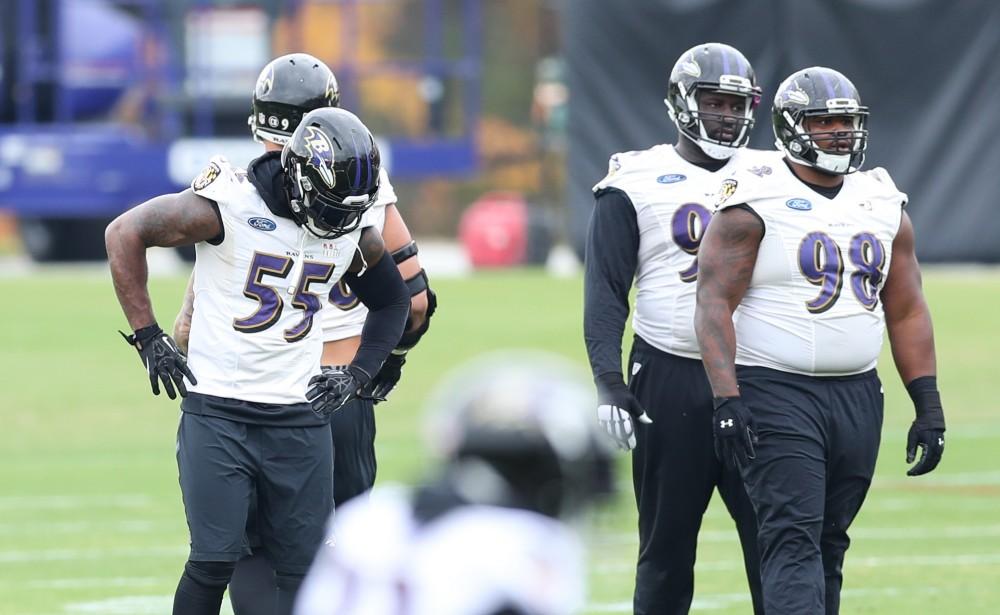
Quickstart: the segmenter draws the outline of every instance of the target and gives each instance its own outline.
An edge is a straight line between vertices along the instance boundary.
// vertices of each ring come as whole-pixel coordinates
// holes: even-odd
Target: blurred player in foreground
[[[334,515],[326,548],[322,548],[308,575],[295,611],[299,615],[384,615],[404,613],[415,615],[554,615],[578,612],[584,605],[584,568],[582,545],[567,521],[598,499],[611,494],[613,475],[610,453],[591,418],[593,402],[588,383],[560,358],[532,353],[509,353],[478,360],[449,379],[432,402],[428,433],[433,446],[444,459],[443,468],[423,486],[413,491],[399,487],[377,487],[369,498],[354,500]]]

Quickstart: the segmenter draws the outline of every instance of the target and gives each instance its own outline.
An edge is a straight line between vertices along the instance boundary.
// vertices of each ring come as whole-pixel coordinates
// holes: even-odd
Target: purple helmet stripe
[[[819,71],[819,74],[823,81],[826,86],[828,94],[828,98],[834,98],[836,97],[834,84],[829,78],[827,71]]]
[[[725,47],[720,49],[723,61],[723,74],[730,74],[730,68],[729,55]]]
[[[353,192],[358,189],[360,185],[360,179],[361,169],[359,160],[355,167],[355,173],[351,188]],[[355,158],[359,158],[359,149],[353,130],[351,133],[352,143],[354,150],[354,154]]]

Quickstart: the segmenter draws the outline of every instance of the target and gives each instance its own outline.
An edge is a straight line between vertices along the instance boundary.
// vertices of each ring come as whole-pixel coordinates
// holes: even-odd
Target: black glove
[[[401,370],[406,361],[406,351],[401,352],[397,349],[390,354],[372,381],[362,388],[359,397],[372,400],[376,403],[386,400],[389,394],[397,384],[401,376]]]
[[[306,394],[306,398],[310,403],[313,411],[322,418],[326,418],[350,401],[358,396],[360,390],[370,379],[362,369],[352,366],[343,367],[339,366],[322,366],[320,374],[312,377],[309,382],[309,388]]]
[[[128,343],[136,348],[143,364],[147,370],[152,390],[155,395],[160,395],[159,382],[161,380],[169,399],[176,399],[175,387],[182,397],[186,397],[188,392],[183,381],[185,376],[192,384],[197,384],[197,380],[187,366],[186,357],[178,348],[173,339],[155,323],[137,330],[131,335],[127,335],[120,331],[119,332]]]
[[[717,457],[727,468],[738,470],[755,457],[755,446],[758,440],[753,428],[753,422],[752,413],[739,396],[714,398],[713,428],[715,453]]]
[[[939,393],[937,389],[936,376],[925,376],[913,380],[906,387],[915,405],[916,418],[909,429],[907,440],[906,458],[907,464],[915,462],[918,447],[922,450],[919,461],[907,471],[907,476],[919,476],[930,472],[936,468],[942,458],[944,447],[945,420]]]
[[[625,384],[622,375],[616,372],[601,374],[597,377],[598,399],[598,406],[597,410],[598,420],[620,449],[630,451],[636,446],[636,440],[633,419],[645,424],[653,423],[642,406]]]

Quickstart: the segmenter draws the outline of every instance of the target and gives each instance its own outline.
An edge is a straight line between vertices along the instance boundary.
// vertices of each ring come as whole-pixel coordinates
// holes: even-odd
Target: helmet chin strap
[[[832,154],[816,149],[817,158],[815,166],[822,170],[837,174],[845,174],[850,170],[851,154]]]
[[[726,146],[700,139],[695,139],[683,132],[682,134],[696,145],[708,156],[716,160],[729,160],[737,151],[739,147]]]

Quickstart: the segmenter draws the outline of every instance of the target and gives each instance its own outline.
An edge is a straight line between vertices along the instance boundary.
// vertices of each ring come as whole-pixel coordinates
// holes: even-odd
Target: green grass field
[[[124,344],[115,330],[125,325],[106,274],[83,269],[0,278],[0,295],[7,297],[0,316],[0,615],[169,613],[172,593],[186,556],[187,534],[181,507],[174,456],[177,403],[151,396],[135,352]],[[854,544],[846,557],[843,614],[996,613],[1000,598],[1000,405],[989,386],[997,375],[995,355],[1000,337],[993,310],[1000,301],[1000,275],[995,271],[954,272],[941,270],[926,275],[926,286],[936,323],[940,380],[948,418],[949,447],[938,471],[917,480],[904,477],[903,448],[912,409],[887,356],[883,362],[887,405],[881,456],[875,484],[853,530]],[[434,282],[442,302],[431,333],[405,366],[404,379],[390,402],[378,407],[380,481],[414,481],[428,466],[419,441],[422,402],[439,376],[468,357],[501,347],[536,347],[585,361],[581,337],[581,279],[553,279],[536,272],[514,272]],[[591,520],[587,531],[591,552],[591,613],[629,613],[636,551],[635,515],[627,462],[623,455],[621,497]],[[748,613],[748,596],[734,530],[717,498],[708,512],[700,540],[695,612]],[[183,277],[153,280],[152,289],[161,323],[171,323],[184,285]]]

